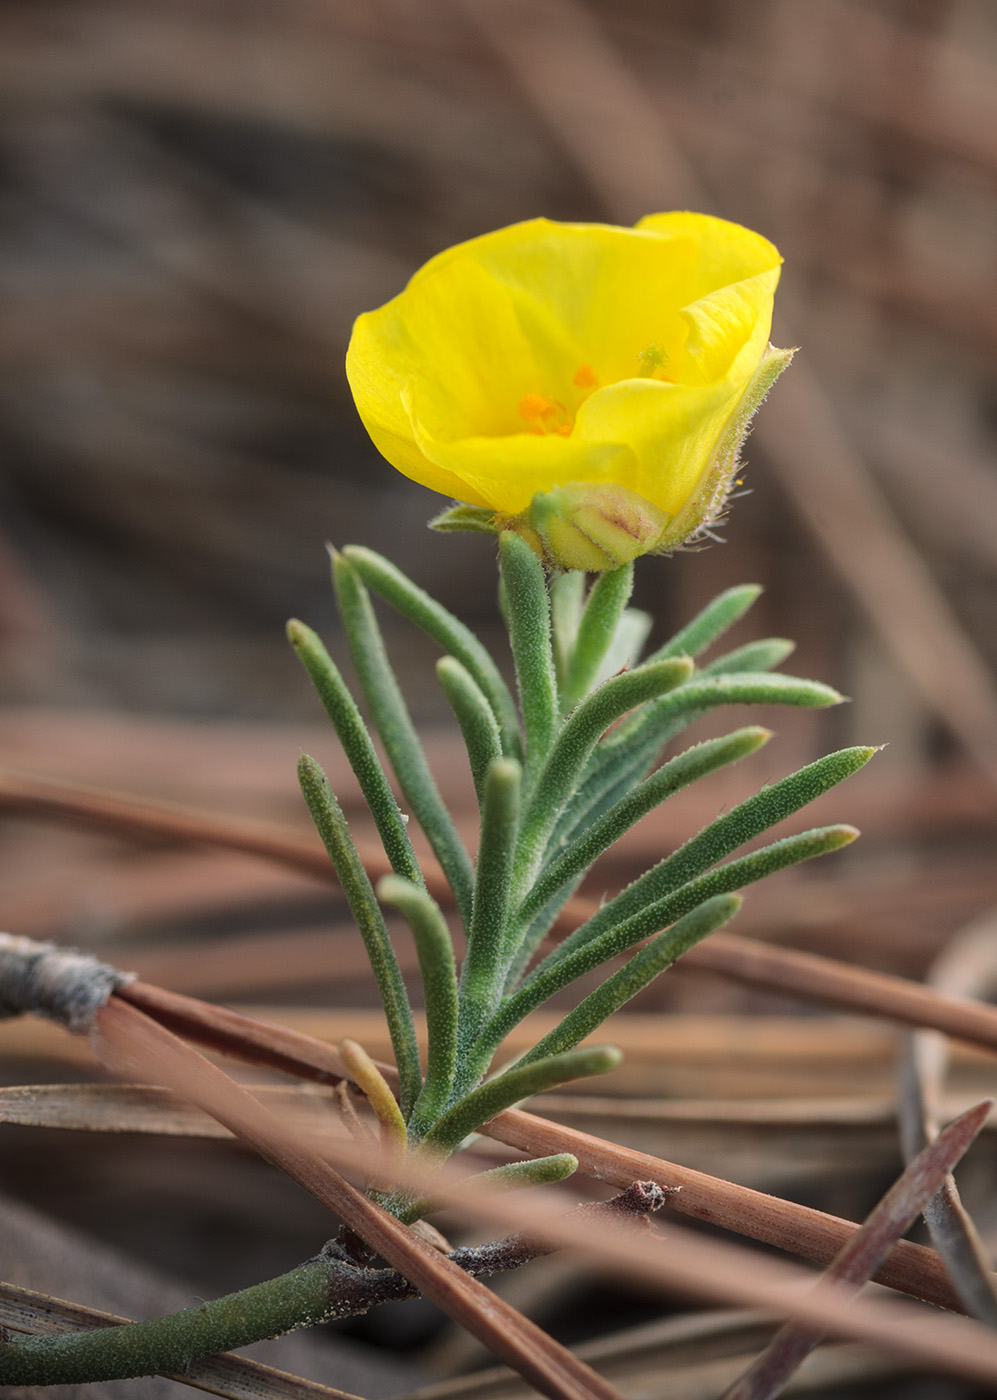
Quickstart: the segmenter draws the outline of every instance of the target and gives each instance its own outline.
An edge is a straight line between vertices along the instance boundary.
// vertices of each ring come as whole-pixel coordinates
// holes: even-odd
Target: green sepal
[[[452,507],[448,507],[426,523],[429,529],[444,532],[468,532],[492,534],[499,534],[502,528],[495,513],[488,508],[461,503],[455,503]]]

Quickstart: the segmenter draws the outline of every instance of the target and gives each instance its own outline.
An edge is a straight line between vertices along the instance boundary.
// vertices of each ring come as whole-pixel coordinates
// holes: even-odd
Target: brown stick
[[[513,1356],[515,1367],[550,1395],[613,1395],[611,1388],[490,1293],[481,1298],[471,1278],[447,1278],[453,1263],[414,1241],[410,1232],[353,1189],[301,1139],[296,1139],[246,1091],[155,1023],[114,998],[98,1015],[101,1036],[119,1037],[111,1061],[159,1079],[224,1122],[363,1233],[371,1245],[396,1264],[404,1260],[405,1273],[500,1355]],[[771,1260],[736,1245],[702,1239],[672,1226],[664,1249],[661,1240],[617,1225],[611,1233],[595,1227],[587,1216],[582,1229],[571,1213],[552,1216],[550,1204],[512,1202],[493,1192],[474,1200],[474,1214],[497,1222],[515,1218],[552,1244],[581,1248],[588,1257],[617,1273],[741,1306],[748,1301],[826,1331],[901,1350],[938,1369],[993,1384],[997,1377],[997,1343],[987,1330],[960,1318],[928,1316],[899,1302],[875,1301],[856,1311],[833,1285],[820,1290],[819,1296],[807,1294],[808,1275],[795,1266]],[[640,1183],[640,1191],[654,1199],[654,1183]]]
[[[136,1008],[113,996],[97,1017],[98,1042],[114,1068],[128,1067],[170,1088],[198,1106],[256,1148],[264,1158],[296,1180],[444,1310],[551,1400],[621,1400],[617,1392],[594,1372],[510,1306],[421,1239],[339,1175],[317,1152],[287,1133],[285,1126],[249,1093],[185,1043]]]
[[[651,1180],[667,1190],[680,1187],[667,1203],[679,1212],[820,1263],[828,1263],[858,1228],[855,1223],[614,1144],[516,1109],[499,1115],[482,1129],[486,1135],[534,1155],[573,1152],[585,1174],[624,1189],[636,1180]],[[345,1068],[333,1048],[299,1033],[136,981],[120,990],[115,997],[139,1007],[165,1025],[204,1046],[326,1084],[347,1076]],[[875,1277],[878,1282],[957,1311],[962,1308],[936,1252],[903,1240],[896,1245]],[[395,1072],[382,1065],[386,1075]]]

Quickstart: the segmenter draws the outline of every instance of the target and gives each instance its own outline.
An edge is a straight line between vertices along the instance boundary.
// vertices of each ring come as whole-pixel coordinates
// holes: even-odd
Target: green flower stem
[[[396,801],[361,715],[340,673],[316,633],[295,618],[286,625],[288,638],[307,671],[331,721],[373,817],[387,856],[395,873],[418,884],[423,884],[423,878]]]
[[[417,1140],[426,1126],[434,1121],[444,1109],[452,1088],[457,1060],[458,995],[455,960],[449,929],[437,904],[422,888],[393,876],[385,876],[377,886],[377,898],[399,910],[411,928],[416,946],[423,988],[428,1037],[426,1074],[422,1089],[415,1103],[408,1125],[409,1137]]]
[[[759,726],[749,726],[721,738],[704,741],[670,760],[617,803],[573,842],[543,873],[517,912],[516,928],[531,928],[530,940],[534,948],[546,931],[543,925],[536,929],[534,922],[564,887],[576,881],[592,866],[595,860],[639,820],[665,800],[698,779],[722,767],[739,761],[768,742],[772,732]],[[526,949],[522,949],[529,956],[533,948]]]
[[[550,587],[551,620],[556,679],[559,693],[563,695],[584,605],[586,575],[579,571],[569,571],[553,577]]]
[[[522,757],[522,743],[515,703],[491,656],[475,634],[426,592],[413,583],[392,563],[374,551],[360,546],[347,546],[342,552],[368,587],[427,634],[464,666],[488,701],[502,735],[503,752],[514,757]]]
[[[500,537],[500,566],[507,622],[519,686],[525,741],[526,782],[531,787],[553,744],[559,724],[559,710],[551,641],[550,605],[543,565],[531,549],[518,535],[505,530]]]
[[[785,638],[768,638],[748,643],[721,656],[700,670],[700,675],[718,675],[748,672],[765,672],[774,670],[794,652],[796,643]]]
[[[39,1386],[88,1383],[161,1373],[182,1374],[197,1360],[341,1315],[336,1302],[336,1263],[318,1259],[301,1265],[281,1276],[218,1299],[204,1302],[165,1317],[85,1331],[25,1337],[11,1334],[0,1346],[0,1386]]]
[[[563,1053],[575,1047],[621,1007],[696,944],[728,922],[740,908],[742,901],[737,894],[726,894],[709,899],[654,938],[622,967],[585,998],[550,1032],[516,1063],[521,1066],[550,1055]]]
[[[512,759],[498,759],[491,765],[486,779],[474,899],[474,909],[460,981],[460,1060],[466,1064],[466,1051],[473,1042],[481,1026],[494,1012],[501,986],[502,962],[519,822],[522,769]],[[458,1069],[458,1087],[463,1090],[467,1083]]]
[[[615,924],[683,886],[735,850],[816,799],[863,767],[877,750],[867,747],[853,747],[828,755],[758,792],[712,823],[606,903],[588,922],[580,927],[550,955],[559,960]]]
[[[436,666],[437,676],[457,719],[464,740],[479,806],[482,802],[485,777],[490,763],[502,755],[502,744],[500,732],[492,710],[484,694],[464,666],[451,655],[440,659]]]
[[[657,660],[680,655],[697,656],[747,612],[763,591],[761,585],[747,584],[726,590],[715,598],[683,628],[666,643],[651,655],[647,660]]]
[[[497,1048],[518,1023],[562,988],[640,942],[655,935],[715,896],[729,894],[777,871],[841,848],[856,838],[859,832],[852,826],[838,825],[805,832],[785,839],[718,868],[650,905],[561,958],[557,948],[503,1004],[481,1037],[475,1051],[477,1064],[486,1068]]]
[[[633,564],[629,563],[598,576],[592,587],[578,626],[565,680],[561,690],[560,704],[562,713],[569,713],[588,693],[594,684],[600,668],[615,636],[633,587]]]
[[[351,837],[345,817],[319,764],[308,755],[302,755],[298,765],[299,782],[310,813],[333,864],[365,945],[384,1009],[400,1079],[400,1097],[403,1114],[408,1115],[422,1088],[422,1072],[411,1010],[405,986],[382,916],[367,875]]]
[[[525,808],[517,857],[517,897],[530,887],[545,853],[547,841],[560,815],[570,798],[599,738],[611,724],[633,707],[682,685],[692,671],[692,663],[685,658],[675,658],[636,669],[608,680],[580,704],[564,723]]]
[[[481,1086],[452,1107],[437,1123],[425,1139],[420,1150],[435,1158],[450,1155],[467,1136],[499,1113],[522,1100],[579,1078],[608,1072],[619,1065],[623,1055],[614,1046],[578,1048],[523,1067],[515,1066]]]
[[[571,1176],[578,1169],[578,1158],[569,1152],[550,1156],[506,1163],[492,1169],[469,1176],[460,1185],[469,1192],[480,1187],[500,1191],[511,1191],[560,1182]],[[400,1210],[398,1218],[408,1224],[441,1210],[452,1204],[459,1193],[452,1186],[446,1198],[425,1197]]]
[[[368,594],[355,569],[343,556],[333,552],[333,580],[353,663],[377,729],[405,797],[424,832],[450,884],[465,927],[471,916],[473,877],[472,865],[435,783],[387,654]]]

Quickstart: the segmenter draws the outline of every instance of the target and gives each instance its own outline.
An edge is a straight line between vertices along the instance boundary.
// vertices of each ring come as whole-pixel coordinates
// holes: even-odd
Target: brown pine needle
[[[825,1272],[815,1292],[831,1283],[843,1284],[857,1291],[868,1279],[892,1245],[904,1234],[978,1135],[993,1103],[988,1099],[954,1120],[912,1161]],[[724,1392],[720,1400],[773,1400],[821,1339],[819,1331],[791,1322],[782,1328],[743,1376]]]

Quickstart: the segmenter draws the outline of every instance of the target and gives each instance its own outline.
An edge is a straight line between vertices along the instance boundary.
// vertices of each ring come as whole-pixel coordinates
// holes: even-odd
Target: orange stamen
[[[583,388],[594,388],[598,386],[599,382],[594,370],[590,364],[582,364],[573,377],[573,383],[577,386]]]
[[[519,400],[518,411],[521,417],[528,422],[535,423],[541,423],[555,411],[555,405],[548,399],[541,395],[533,393],[527,393]]]

